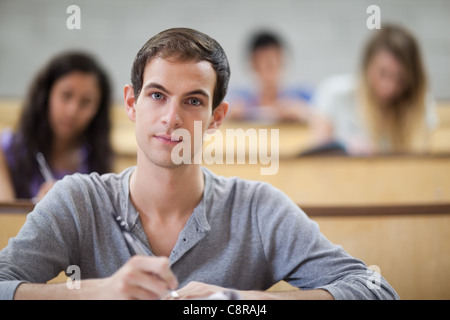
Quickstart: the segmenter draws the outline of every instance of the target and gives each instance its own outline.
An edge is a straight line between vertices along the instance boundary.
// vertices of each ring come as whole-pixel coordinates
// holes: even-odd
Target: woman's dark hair
[[[228,61],[225,53],[219,43],[207,35],[198,31],[187,28],[173,28],[161,32],[147,41],[136,55],[131,72],[131,77],[135,98],[137,100],[143,85],[143,75],[146,65],[155,57],[159,57],[165,59],[172,59],[176,61],[206,61],[210,62],[216,74],[216,83],[213,95],[213,110],[222,102],[227,92],[230,75],[230,70]]]
[[[55,56],[36,76],[29,89],[16,133],[12,142],[12,151],[14,155],[15,162],[11,172],[17,197],[31,198],[29,188],[30,182],[36,169],[35,155],[40,151],[48,159],[50,155],[53,138],[53,133],[49,119],[49,98],[52,87],[60,78],[72,72],[77,71],[96,75],[101,96],[97,113],[83,134],[79,137],[82,144],[87,147],[87,164],[90,172],[105,173],[111,171],[113,155],[110,139],[110,121],[109,112],[111,104],[111,88],[108,76],[94,58],[83,52],[70,51]]]

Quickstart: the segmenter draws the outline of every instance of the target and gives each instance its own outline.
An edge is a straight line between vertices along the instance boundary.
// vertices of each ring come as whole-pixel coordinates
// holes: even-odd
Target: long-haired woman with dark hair
[[[110,122],[109,113],[111,102],[111,88],[107,74],[92,56],[81,52],[65,52],[53,58],[37,75],[30,87],[16,132],[4,131],[1,136],[0,171],[4,171],[7,167],[9,172],[0,172],[0,177],[4,177],[0,183],[6,195],[11,195],[15,198],[40,198],[51,188],[55,181],[68,174],[93,172],[104,173],[111,171],[113,153],[110,141]],[[48,164],[54,180],[45,179],[41,171],[36,157],[41,153]]]

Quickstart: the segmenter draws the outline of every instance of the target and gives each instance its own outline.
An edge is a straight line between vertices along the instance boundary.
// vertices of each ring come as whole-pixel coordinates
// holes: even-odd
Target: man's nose
[[[162,118],[162,122],[167,126],[172,127],[179,127],[182,123],[182,119],[180,114],[181,112],[181,108],[177,102],[173,102],[169,104],[168,105]]]

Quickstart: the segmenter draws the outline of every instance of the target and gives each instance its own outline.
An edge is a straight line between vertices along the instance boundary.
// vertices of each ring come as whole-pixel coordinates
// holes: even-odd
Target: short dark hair
[[[213,110],[222,102],[227,92],[230,75],[230,70],[228,60],[224,51],[217,41],[213,39],[209,36],[196,30],[185,28],[173,28],[161,32],[147,41],[136,55],[131,72],[131,80],[133,87],[135,97],[137,100],[143,85],[143,75],[146,65],[155,57],[159,57],[165,59],[172,59],[176,61],[206,61],[210,62],[216,74],[216,82],[213,94]]]
[[[249,53],[252,54],[256,51],[260,49],[271,47],[275,47],[281,49],[285,46],[284,45],[283,42],[279,36],[274,33],[267,31],[262,31],[258,33],[252,36],[252,37],[249,44]]]

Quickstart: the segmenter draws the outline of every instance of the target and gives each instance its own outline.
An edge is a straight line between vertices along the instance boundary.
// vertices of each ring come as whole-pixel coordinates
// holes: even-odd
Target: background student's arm
[[[309,120],[311,143],[313,145],[321,145],[333,141],[334,137],[334,131],[333,126],[330,120],[324,115],[320,113],[315,111],[310,112]]]
[[[435,100],[431,93],[427,93],[425,101],[424,131],[420,133],[424,134],[422,138],[421,144],[418,151],[424,153],[429,153],[432,149],[432,141],[433,135],[439,126],[439,116],[437,112],[437,105]]]
[[[56,182],[56,180],[51,180],[53,181],[47,181],[40,185],[38,192],[34,198],[32,199],[35,200],[37,202],[39,201],[49,192]]]
[[[339,109],[340,101],[338,92],[339,92],[341,85],[340,77],[333,77],[333,76],[322,81],[317,87],[311,99],[310,104],[311,110],[309,118],[309,123],[311,135],[311,143],[314,145],[320,145],[325,144],[334,140],[335,130],[333,121],[336,117]]]
[[[13,201],[15,198],[15,194],[10,174],[6,159],[3,152],[1,148],[0,149],[0,201]]]

